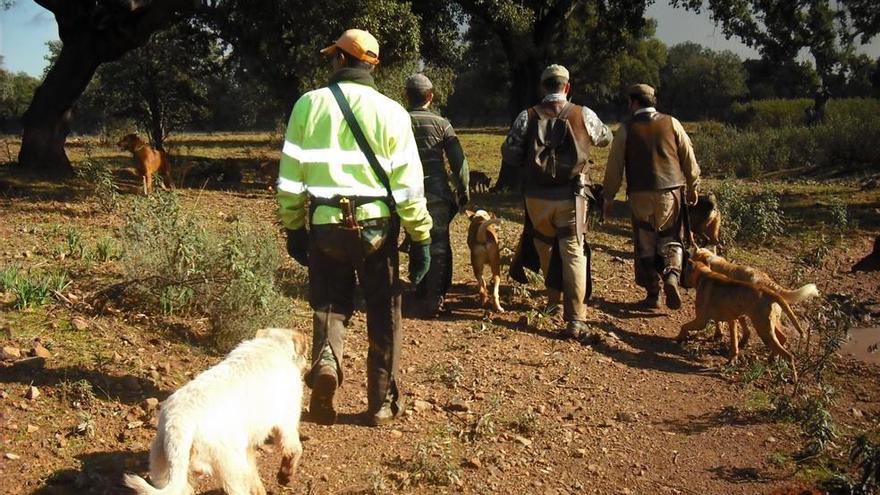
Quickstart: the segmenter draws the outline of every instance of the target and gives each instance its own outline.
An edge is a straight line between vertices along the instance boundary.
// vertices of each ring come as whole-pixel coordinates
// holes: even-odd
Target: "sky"
[[[48,52],[45,42],[58,39],[57,30],[53,16],[47,11],[29,0],[20,0],[8,11],[0,10],[0,54],[3,58],[3,67],[7,70],[14,72],[22,71],[40,77],[46,65],[45,56]],[[664,0],[660,0],[648,8],[646,15],[658,20],[657,37],[669,46],[685,41],[692,41],[715,50],[731,50],[744,58],[754,58],[758,53],[734,39],[727,41],[705,12],[699,15],[679,9],[673,9]],[[880,37],[876,37],[871,44],[859,50],[875,58],[880,57]]]

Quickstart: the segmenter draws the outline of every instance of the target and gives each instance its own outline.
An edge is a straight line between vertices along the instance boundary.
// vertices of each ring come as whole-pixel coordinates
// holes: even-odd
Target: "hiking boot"
[[[678,275],[671,273],[664,279],[664,290],[666,306],[670,309],[677,310],[681,308],[682,304],[681,298],[678,289]]]
[[[585,322],[579,321],[569,321],[566,325],[562,332],[562,336],[568,339],[578,340],[584,335],[588,332],[589,328]]]
[[[336,389],[338,385],[338,379],[336,371],[333,366],[326,364],[322,364],[314,373],[312,378],[313,382],[309,408],[310,418],[318,424],[331,425],[335,424],[337,417],[337,413],[334,407],[333,402]]]
[[[396,419],[403,411],[405,408],[402,398],[397,406],[397,413],[394,409],[390,400],[386,400],[380,409],[374,413],[367,415],[367,422],[369,426],[374,426],[374,427],[387,425]]]
[[[660,309],[660,299],[659,292],[648,292],[646,297],[641,303],[643,307],[650,309]]]

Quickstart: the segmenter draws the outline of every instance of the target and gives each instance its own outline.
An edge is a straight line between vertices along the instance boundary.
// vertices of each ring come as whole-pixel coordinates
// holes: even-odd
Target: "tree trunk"
[[[511,124],[520,112],[540,102],[539,79],[543,69],[541,61],[534,57],[515,59],[511,56],[517,50],[508,50],[508,56],[509,72],[512,84],[508,100],[508,107]],[[503,161],[494,190],[501,190],[520,191],[520,175],[518,169]]]
[[[99,62],[87,38],[66,41],[56,62],[48,73],[45,80],[36,90],[32,101],[22,118],[22,144],[19,154],[19,166],[29,171],[49,174],[55,176],[71,176],[73,169],[64,149],[65,140],[70,131],[71,110],[75,102],[83,92],[97,69]]]

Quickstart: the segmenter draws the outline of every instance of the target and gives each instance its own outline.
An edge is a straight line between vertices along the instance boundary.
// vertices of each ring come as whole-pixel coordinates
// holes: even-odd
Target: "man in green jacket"
[[[468,184],[469,180],[469,168],[461,145],[453,127],[448,120],[429,110],[433,99],[433,85],[429,78],[422,74],[413,74],[406,80],[406,93],[414,132],[423,168],[427,207],[433,222],[431,233],[431,264],[428,274],[417,287],[417,299],[422,303],[421,314],[426,317],[436,317],[443,308],[445,294],[451,286],[453,263],[449,232],[449,226],[455,215],[465,207],[469,200]],[[450,175],[443,157],[449,162]]]
[[[305,93],[295,104],[288,124],[279,173],[277,196],[281,221],[288,233],[287,253],[309,269],[310,305],[314,311],[312,366],[305,379],[311,388],[310,415],[318,423],[333,424],[337,416],[333,397],[343,378],[342,358],[345,327],[353,312],[353,294],[356,283],[360,283],[366,299],[368,350],[367,362],[368,424],[377,425],[388,423],[404,410],[397,379],[401,339],[401,289],[396,242],[401,224],[412,239],[409,270],[411,282],[418,283],[429,269],[431,220],[426,207],[421,163],[407,112],[400,105],[378,92],[370,71],[379,63],[379,44],[371,34],[360,30],[348,30],[333,44],[320,52],[331,58],[334,71],[329,86]],[[368,149],[361,148],[341,109],[346,101],[363,134]],[[375,154],[376,170],[370,162],[369,154]]]

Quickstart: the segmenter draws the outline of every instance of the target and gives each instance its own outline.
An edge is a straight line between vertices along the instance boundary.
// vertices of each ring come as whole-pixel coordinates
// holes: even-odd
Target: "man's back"
[[[646,112],[635,115],[626,125],[627,135],[625,153],[627,181],[629,190],[634,191],[669,189],[685,185],[685,181],[678,156],[678,146],[671,116],[657,112]]]

